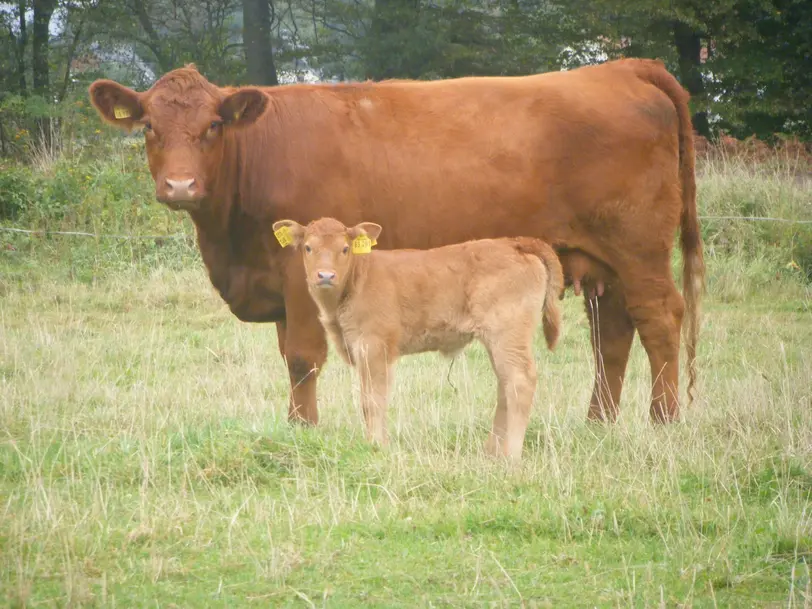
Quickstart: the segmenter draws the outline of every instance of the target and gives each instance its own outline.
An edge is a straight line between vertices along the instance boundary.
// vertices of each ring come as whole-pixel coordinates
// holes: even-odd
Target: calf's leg
[[[617,418],[619,405],[627,364],[635,330],[632,320],[628,313],[625,300],[619,286],[611,284],[602,295],[591,298],[585,293],[586,312],[589,319],[591,338],[595,363],[595,380],[587,417],[591,421],[613,421]]]
[[[387,416],[387,411],[390,389],[393,379],[395,357],[387,352],[384,346],[376,344],[359,346],[356,350],[355,358],[360,379],[361,405],[366,427],[366,437],[369,442],[383,446],[388,445]]]
[[[497,374],[497,405],[492,428],[485,445],[485,452],[494,456],[501,454],[502,448],[507,430],[507,409],[506,392],[501,380]],[[492,366],[493,364],[493,358],[491,357]]]
[[[485,448],[490,454],[501,455],[516,459],[521,457],[526,430],[529,421],[537,380],[535,363],[532,352],[532,341],[522,337],[521,341],[511,340],[509,335],[503,335],[495,342],[490,342],[486,345],[497,377],[499,394],[497,410],[492,430]],[[515,334],[527,334],[527,325]],[[529,325],[533,330],[537,326]]]

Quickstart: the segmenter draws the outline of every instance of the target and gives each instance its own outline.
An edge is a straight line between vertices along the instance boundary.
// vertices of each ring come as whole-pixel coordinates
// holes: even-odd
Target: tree
[[[17,4],[17,17],[18,31],[16,35],[11,24],[9,24],[8,29],[9,35],[14,45],[14,52],[16,63],[16,71],[17,85],[20,94],[25,95],[27,92],[25,55],[28,37],[27,30],[27,26],[25,14],[26,6],[25,0],[20,0]]]
[[[50,33],[49,28],[52,15],[57,5],[57,0],[33,0],[32,54],[33,89],[35,93],[45,96],[49,95],[50,75],[49,49],[50,43]]]
[[[370,31],[364,45],[364,52],[367,77],[377,80],[399,77],[416,78],[420,76],[425,46],[422,50],[418,27],[420,20],[420,0],[375,0],[372,14]]]
[[[249,83],[256,85],[278,85],[278,80],[274,60],[271,39],[271,3],[267,0],[242,0],[243,14],[243,42],[247,68],[247,76]]]
[[[808,68],[812,53],[812,4],[803,0],[717,0],[713,2],[694,0],[591,0],[581,0],[560,6],[574,16],[578,13],[589,16],[582,20],[584,27],[580,42],[603,38],[612,42],[606,47],[609,55],[657,57],[663,59],[692,95],[694,127],[703,135],[712,136],[710,114],[722,115],[717,124],[740,135],[757,134],[761,137],[769,137],[778,130],[811,136],[809,100],[812,96],[812,74]]]
[[[773,0],[769,2],[754,1],[741,3],[738,8],[738,17],[749,26],[733,29],[723,28],[714,42],[717,49],[708,65],[715,75],[714,92],[720,98],[719,109],[722,118],[721,125],[741,138],[754,134],[763,139],[770,139],[777,133],[791,133],[812,140],[812,72],[809,67],[812,60],[812,3],[800,0]]]

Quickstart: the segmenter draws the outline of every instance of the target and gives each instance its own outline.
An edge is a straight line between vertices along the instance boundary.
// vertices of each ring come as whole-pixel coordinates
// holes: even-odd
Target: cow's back
[[[482,237],[531,235],[596,252],[585,240],[599,222],[611,231],[629,198],[654,207],[659,189],[678,189],[677,114],[671,101],[660,90],[637,77],[625,62],[563,72],[524,77],[469,78],[431,82],[389,82],[337,87],[285,87],[271,90],[273,104],[262,124],[240,136],[242,146],[262,146],[255,154],[242,154],[244,189],[260,193],[245,200],[249,213],[262,217],[294,217],[304,221],[330,214],[349,224],[364,220],[378,222],[385,227],[379,247],[430,247]],[[634,212],[645,217],[646,208]]]

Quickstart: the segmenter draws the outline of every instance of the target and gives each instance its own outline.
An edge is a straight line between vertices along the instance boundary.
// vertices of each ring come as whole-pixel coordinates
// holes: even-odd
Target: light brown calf
[[[551,350],[558,339],[561,317],[557,302],[563,288],[562,266],[553,249],[543,241],[526,237],[478,240],[427,250],[369,251],[383,230],[375,223],[361,223],[349,229],[333,218],[322,218],[304,227],[291,220],[281,220],[272,225],[281,243],[303,249],[307,287],[319,311],[319,319],[342,357],[360,372],[362,407],[369,441],[387,444],[386,410],[395,362],[399,356],[436,350],[447,356],[453,356],[475,339],[480,340],[488,351],[498,382],[498,402],[493,427],[485,449],[491,453],[520,458],[536,385],[536,370],[532,347],[534,334],[543,316],[544,335]]]

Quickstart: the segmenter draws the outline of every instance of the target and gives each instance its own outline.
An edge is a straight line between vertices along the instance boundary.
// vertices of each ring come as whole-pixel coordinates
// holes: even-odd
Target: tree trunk
[[[141,26],[148,38],[148,46],[155,56],[160,70],[164,73],[174,68],[173,62],[166,52],[162,41],[154,27],[143,0],[133,0],[132,7]]]
[[[269,0],[243,0],[243,39],[247,68],[247,76],[250,84],[262,86],[270,86],[279,84],[275,67],[271,39],[271,13]]]
[[[65,70],[62,85],[58,97],[59,102],[64,100],[67,94],[70,85],[71,65],[75,56],[76,52],[81,36],[84,24],[84,19],[80,19],[79,23],[77,24],[69,47],[65,64]]]
[[[688,25],[681,22],[675,22],[673,30],[675,44],[679,57],[679,74],[682,85],[691,93],[693,107],[696,111],[693,117],[693,127],[701,136],[710,137],[710,129],[707,110],[707,101],[705,97],[705,87],[701,71],[701,35]]]
[[[34,92],[47,97],[49,86],[49,26],[52,14],[56,6],[56,0],[34,0],[33,5],[34,11],[32,37],[33,47],[33,59],[32,63],[33,73],[33,86]]]
[[[25,59],[25,53],[27,41],[27,28],[25,14],[26,4],[25,0],[20,0],[18,4],[19,18],[19,25],[20,33],[16,41],[16,46],[15,51],[16,57],[18,85],[20,94],[24,96],[27,94],[26,72]]]

